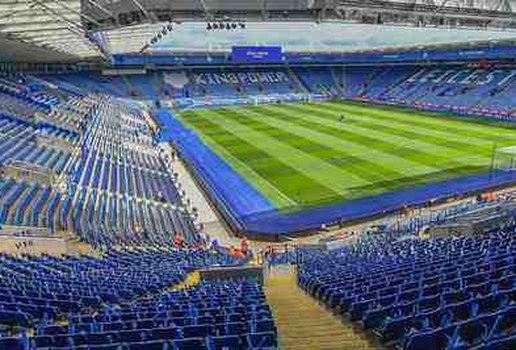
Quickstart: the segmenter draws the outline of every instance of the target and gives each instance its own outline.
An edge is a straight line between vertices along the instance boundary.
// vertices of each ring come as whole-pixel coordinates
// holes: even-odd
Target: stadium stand
[[[30,91],[26,79],[3,80],[3,112],[0,117],[2,137],[0,162],[3,170],[0,222],[11,225],[44,226],[56,231],[71,230],[80,234],[84,240],[95,245],[111,245],[117,242],[143,241],[170,242],[171,233],[182,232],[188,240],[198,240],[192,220],[180,207],[181,203],[166,156],[157,146],[140,110],[136,107],[116,101],[109,97],[72,95],[59,90],[60,98],[40,90]],[[34,174],[31,178],[23,177],[22,173]],[[114,232],[124,232],[124,238]],[[30,214],[27,208],[34,206]]]
[[[432,110],[485,115],[492,115],[496,113],[508,114],[512,113],[511,97],[514,93],[516,74],[513,68],[495,68],[475,67],[470,65],[460,66],[432,66],[396,65],[392,66],[327,67],[293,68],[248,68],[198,69],[178,70],[171,72],[150,72],[144,75],[107,76],[79,73],[45,77],[51,81],[78,86],[85,86],[90,90],[121,97],[152,101],[173,98],[179,106],[190,106],[193,98],[206,104],[214,104],[214,100],[223,100],[233,104],[235,99],[249,99],[247,103],[257,102],[252,97],[262,96],[265,103],[272,98],[280,96],[287,100],[289,96],[300,94],[312,98],[331,97],[342,97],[379,103],[404,105]]]
[[[470,348],[509,349],[516,344],[514,319],[514,225],[484,235],[438,238],[425,240],[415,237],[391,237],[384,235],[327,253],[303,252],[299,268],[298,283],[310,294],[352,321],[360,321],[363,326],[379,335],[383,342],[391,345],[396,344],[406,349],[449,349]]]
[[[375,100],[410,105],[420,104],[431,109],[438,109],[448,110],[452,106],[459,110],[466,109],[476,106],[501,110],[510,111],[511,107],[508,96],[514,88],[515,78],[515,73],[513,69],[486,69],[465,67],[437,66],[439,67],[394,69],[390,68],[384,69],[378,74],[374,74],[374,79],[363,79],[361,84],[365,87],[360,93],[354,96]]]
[[[74,231],[85,241],[106,251],[102,257],[66,255],[62,257],[2,254],[0,260],[1,290],[0,349],[109,349],[168,349],[275,348],[277,344],[275,325],[259,284],[253,280],[215,281],[200,281],[178,290],[169,289],[187,280],[188,272],[213,266],[243,265],[248,258],[234,258],[223,248],[206,250],[190,216],[183,207],[181,195],[175,184],[168,156],[156,143],[145,111],[133,104],[117,100],[112,96],[91,94],[70,84],[26,76],[4,77],[0,82],[1,190],[0,222],[8,228],[28,227],[26,231],[16,231],[8,237],[25,238],[23,245],[46,236],[48,232]],[[143,94],[142,82],[122,79],[115,84],[139,85],[138,95]],[[179,233],[188,248],[177,248],[173,233]],[[111,250],[117,243],[132,248]],[[49,228],[40,234],[36,227]]]
[[[34,1],[0,4],[0,47],[15,47],[13,54],[0,52],[0,350],[254,350],[293,349],[516,350],[516,192],[507,188],[516,184],[516,138],[510,125],[516,116],[515,41],[491,29],[514,30],[514,0],[421,3],[295,1],[262,2],[254,10],[251,2],[217,1],[189,6],[189,2],[150,2]],[[364,29],[386,23],[408,26],[398,33],[434,33],[409,47],[381,45],[362,51],[379,37],[358,38],[360,43],[330,37],[358,21]],[[454,45],[438,45],[441,27],[466,29]],[[306,27],[306,38],[281,41],[291,20],[296,28]],[[205,47],[175,41],[187,32],[194,38],[208,37]],[[215,224],[206,229],[194,201],[201,201]],[[240,46],[246,29],[263,28],[251,41],[260,46]],[[257,15],[278,30],[272,41]],[[473,44],[475,27],[489,33]],[[327,24],[340,27],[324,33]],[[233,39],[217,43],[228,33]]]
[[[116,76],[110,75],[87,74],[81,73],[61,75],[57,77],[53,76],[43,78],[56,82],[60,81],[79,86],[85,86],[88,90],[105,93],[120,97],[132,97],[147,100],[151,100],[162,97],[207,97],[214,96],[237,97],[241,95],[255,95],[267,93],[287,93],[294,89],[292,77],[283,69],[254,69],[250,71],[244,71],[227,68],[228,69],[197,69],[168,72],[157,72],[145,74],[136,74]]]
[[[2,254],[1,266],[2,282],[2,300],[1,321],[3,329],[0,347],[4,349],[76,348],[101,349],[119,347],[145,349],[219,349],[225,346],[255,348],[275,347],[276,333],[274,323],[260,286],[256,282],[249,280],[203,282],[175,291],[166,289],[182,281],[188,271],[214,265],[241,264],[246,260],[236,260],[228,256],[224,251],[210,252],[200,249],[170,250],[109,251],[102,259],[87,256],[55,258],[48,255],[40,258],[28,256],[15,258]]]

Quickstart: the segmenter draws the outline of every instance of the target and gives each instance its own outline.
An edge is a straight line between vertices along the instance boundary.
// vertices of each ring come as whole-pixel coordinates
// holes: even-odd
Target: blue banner
[[[116,66],[127,66],[150,65],[161,66],[194,65],[215,65],[249,63],[261,63],[316,64],[338,64],[347,63],[351,64],[425,62],[444,62],[449,61],[476,62],[480,60],[505,59],[513,59],[516,55],[516,45],[484,46],[470,48],[457,48],[437,50],[414,50],[394,52],[371,51],[367,52],[315,53],[282,52],[281,47],[234,47],[232,54],[225,52],[201,53],[124,54],[114,54],[112,63]]]
[[[277,46],[263,46],[258,47],[238,46],[234,46],[232,49],[232,53],[231,57],[233,63],[237,63],[260,62],[268,63],[281,62],[282,60],[282,51],[281,47]]]

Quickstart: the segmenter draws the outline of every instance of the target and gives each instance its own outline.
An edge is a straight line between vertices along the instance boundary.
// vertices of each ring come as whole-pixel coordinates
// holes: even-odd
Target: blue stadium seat
[[[508,309],[499,315],[491,329],[489,336],[490,340],[503,337],[512,336],[516,334],[516,307],[511,307],[513,308]]]
[[[5,350],[24,350],[27,348],[28,344],[27,339],[14,337],[8,337],[6,338],[0,338],[0,349]]]
[[[224,335],[222,336],[210,337],[209,350],[238,350],[243,348],[243,343],[241,337],[237,335]]]
[[[186,339],[174,340],[172,344],[174,350],[208,350],[208,347],[204,338],[190,338]]]
[[[277,343],[275,333],[271,332],[264,332],[260,333],[251,333],[247,335],[247,347],[250,349],[259,349],[263,350],[268,349],[276,349]]]
[[[449,346],[451,341],[450,337],[446,333],[441,330],[417,333],[409,337],[408,338],[404,349],[411,350],[436,350],[445,349]]]

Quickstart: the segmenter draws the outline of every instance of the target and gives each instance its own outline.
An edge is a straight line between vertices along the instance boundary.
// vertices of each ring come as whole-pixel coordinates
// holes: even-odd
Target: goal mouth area
[[[495,149],[493,157],[493,169],[505,171],[516,171],[516,145],[511,146],[503,147]]]

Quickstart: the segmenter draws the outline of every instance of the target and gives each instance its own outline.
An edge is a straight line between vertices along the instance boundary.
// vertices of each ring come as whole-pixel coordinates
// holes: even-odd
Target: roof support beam
[[[61,0],[53,0],[54,2],[55,3],[59,5],[63,8],[70,12],[75,14],[78,16],[83,18],[99,27],[101,26],[101,24],[93,18],[75,9],[73,9],[69,7]]]
[[[43,8],[46,11],[67,24],[68,30],[84,40],[86,46],[89,46],[95,49],[101,57],[106,58],[103,48],[99,44],[92,40],[87,36],[87,32],[80,22],[77,23],[64,16],[56,10],[48,6],[40,0],[31,0],[36,4]]]
[[[351,22],[375,24],[390,24],[412,26],[452,27],[483,30],[488,29],[516,30],[516,17],[513,13],[497,10],[489,10],[452,6],[459,3],[455,0],[443,0],[439,5],[434,1],[435,5],[418,3],[397,2],[365,0],[361,1],[357,0],[330,0],[333,6],[333,12],[343,14],[342,19]],[[322,6],[327,2],[323,0],[319,2],[315,1],[317,6]]]

